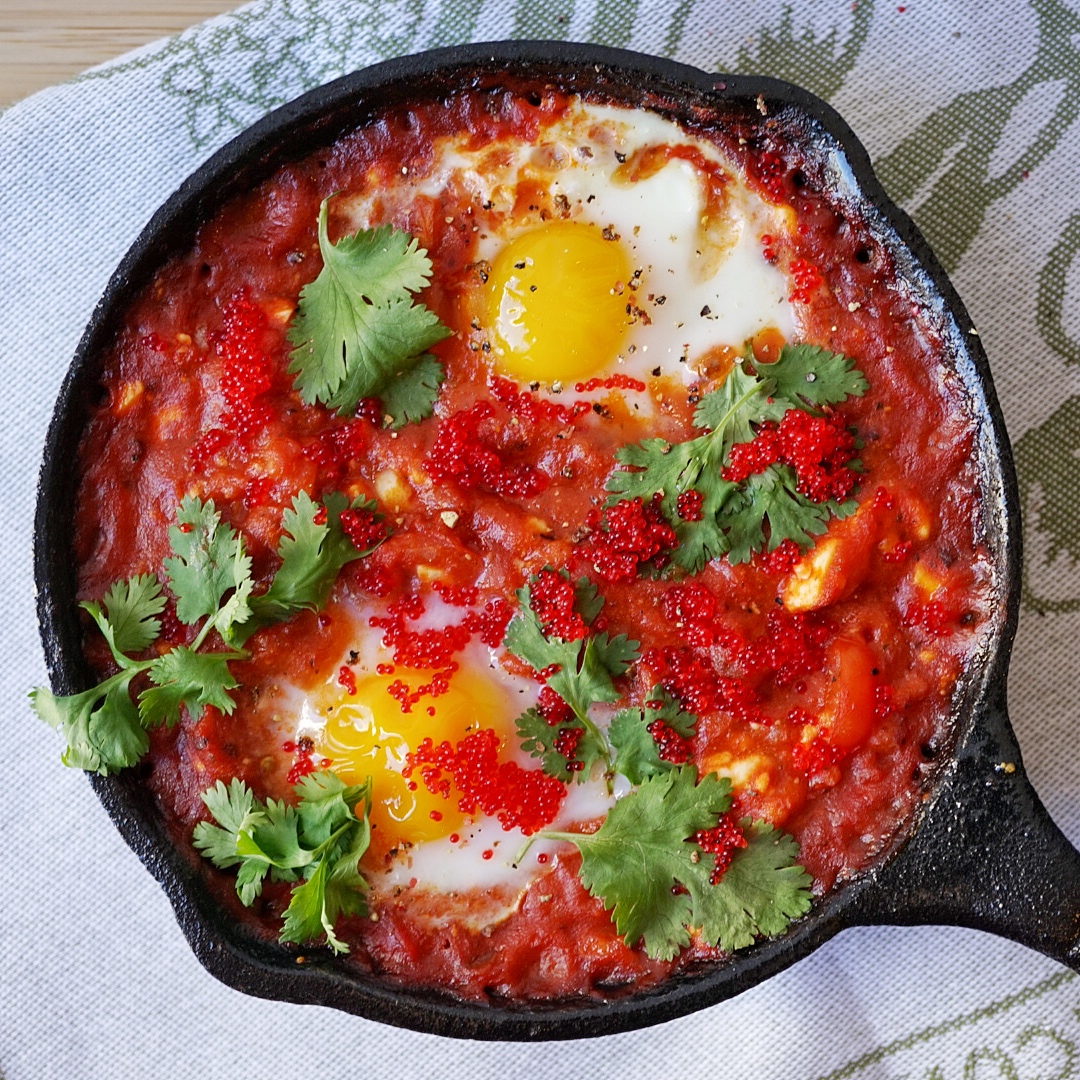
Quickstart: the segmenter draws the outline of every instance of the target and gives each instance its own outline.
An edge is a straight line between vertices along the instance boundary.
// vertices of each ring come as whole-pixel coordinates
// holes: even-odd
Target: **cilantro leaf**
[[[822,408],[865,393],[869,384],[850,358],[813,345],[785,345],[775,363],[750,366],[750,359],[735,365],[721,386],[702,397],[695,410],[694,421],[705,433],[675,445],[656,438],[620,448],[616,455],[617,466],[608,478],[609,505],[621,498],[640,498],[647,503],[659,495],[659,506],[679,539],[670,567],[698,574],[710,560],[726,555],[731,563],[746,562],[754,552],[775,549],[785,539],[792,539],[804,550],[826,529],[831,516],[846,517],[855,504],[815,503],[797,491],[794,472],[787,466],[773,466],[737,484],[722,477],[733,447],[753,440],[756,427],[766,421],[780,422],[789,409],[797,409],[819,415]],[[702,498],[700,519],[687,522],[678,514],[678,497],[694,489]]]
[[[539,672],[556,665],[560,669],[547,680],[577,713],[587,711],[590,702],[619,700],[612,679],[624,675],[639,654],[639,644],[622,634],[612,638],[605,632],[570,641],[545,635],[539,618],[533,608],[530,586],[526,585],[516,593],[521,606],[508,625],[503,643],[509,650]],[[602,609],[604,601],[589,578],[582,578],[575,585],[575,609],[590,624]]]
[[[774,365],[761,365],[768,375],[748,373],[737,363],[720,387],[703,396],[696,408],[694,417],[696,425],[710,430],[709,441],[720,443],[719,458],[724,460],[734,444],[752,440],[755,433],[752,425],[769,419],[780,420],[788,406],[775,395],[775,380],[772,375],[773,369],[782,363],[779,358]]]
[[[531,590],[526,586],[516,592],[521,606],[509,622],[504,638],[505,647],[536,670],[541,671],[556,665],[562,669],[572,669],[575,673],[583,645],[581,640],[568,642],[558,638],[549,639],[544,635],[541,623],[531,605]]]
[[[700,573],[709,562],[727,553],[731,546],[730,537],[721,529],[717,528],[717,519],[737,490],[737,486],[721,478],[708,485],[704,490],[700,521],[686,521],[676,515],[676,519],[672,522],[677,541],[672,557],[671,565],[693,574]]]
[[[445,378],[445,368],[431,353],[424,353],[409,367],[396,373],[387,381],[381,394],[384,410],[389,418],[388,426],[393,429],[399,429],[409,423],[417,422],[431,415],[440,389]]]
[[[658,746],[649,729],[649,725],[660,719],[683,738],[691,738],[695,732],[698,719],[696,715],[685,711],[674,697],[658,684],[650,693],[649,698],[642,707],[631,707],[621,710],[613,717],[609,726],[608,736],[616,754],[615,768],[633,784],[640,785],[644,780],[675,768],[674,763],[661,759]]]
[[[111,771],[136,764],[149,748],[149,740],[141,724],[138,711],[130,696],[130,684],[137,671],[122,671],[88,690],[74,695],[56,696],[46,687],[37,688],[31,692],[31,704],[38,717],[63,734],[67,744],[61,758],[65,765],[104,775]]]
[[[267,591],[250,599],[252,619],[231,631],[230,642],[242,646],[253,633],[264,626],[290,618],[301,610],[319,610],[324,606],[342,568],[349,563],[371,552],[358,550],[341,527],[341,512],[351,505],[345,494],[333,492],[326,495],[321,508],[306,491],[302,491],[294,498],[292,507],[284,512],[282,522],[283,533],[277,552],[282,561]],[[375,502],[356,499],[351,507],[375,509]],[[323,507],[326,520],[317,522]]]
[[[352,841],[347,847],[339,846],[333,859],[324,857],[314,864],[314,871],[303,884],[293,889],[280,940],[301,943],[316,939],[322,933],[335,953],[347,953],[350,949],[334,934],[334,927],[340,915],[362,915],[367,913],[366,893],[368,886],[359,869],[359,861],[369,845],[370,833],[367,827],[350,830],[343,827],[342,833]]]
[[[639,643],[622,634],[613,639],[605,633],[590,635],[576,643],[578,652],[572,665],[565,665],[548,679],[548,685],[555,690],[579,717],[586,715],[591,705],[597,702],[615,702],[621,697],[612,680],[623,675],[639,655]]]
[[[404,233],[388,225],[360,231],[333,244],[328,240],[328,198],[320,206],[318,234],[323,266],[318,276],[301,291],[297,313],[287,336],[294,347],[289,368],[306,405],[321,402],[343,413],[353,413],[362,398],[385,395],[393,382],[418,364],[432,346],[449,335],[449,331],[425,305],[413,303],[411,295],[426,287],[432,268],[426,254]],[[434,398],[431,392],[433,369],[428,360],[420,373],[390,392],[397,415],[429,416]]]
[[[566,755],[555,749],[555,743],[561,730],[578,726],[572,722],[558,725],[551,725],[538,709],[534,707],[527,710],[517,718],[516,727],[522,749],[533,757],[539,760],[544,771],[547,775],[567,780],[570,774],[569,761]]]
[[[572,841],[582,854],[579,876],[586,888],[610,910],[617,930],[631,947],[642,941],[649,957],[669,960],[688,943],[694,913],[692,896],[684,887],[694,877],[693,845],[685,842],[698,831],[711,827],[730,804],[730,782],[710,772],[698,783],[695,766],[679,766],[661,775],[645,779],[641,785],[616,802],[598,831],[591,834],[544,832],[546,837]]]
[[[658,720],[663,721],[679,735],[688,739],[696,734],[698,719],[697,715],[684,709],[678,699],[661,685],[657,684],[651,691],[648,699],[645,704],[644,721],[646,725]]]
[[[743,489],[725,508],[720,519],[726,526],[731,562],[747,561],[753,551],[774,550],[786,538],[792,539],[804,549],[812,544],[814,537],[826,532],[830,515],[828,506],[815,503],[797,490],[797,478],[791,466],[773,465],[760,473],[749,476]]]
[[[174,554],[163,562],[168,582],[175,595],[178,618],[189,625],[201,625],[190,644],[167,649],[140,661],[129,654],[147,650],[159,639],[165,600],[157,574],[142,574],[113,584],[101,600],[82,603],[106,640],[120,670],[86,691],[61,697],[42,687],[31,691],[30,704],[39,717],[64,734],[67,744],[62,758],[67,765],[106,774],[135,764],[150,747],[145,729],[178,722],[183,706],[197,719],[208,704],[230,714],[235,707],[230,692],[239,686],[228,665],[249,655],[239,648],[259,628],[289,618],[301,609],[323,607],[343,565],[370,552],[358,551],[342,528],[340,518],[349,501],[342,493],[331,493],[325,498],[326,522],[316,525],[317,506],[304,491],[283,516],[282,563],[268,591],[254,596],[250,562],[241,536],[222,522],[212,501],[204,504],[194,496],[183,499],[169,537]],[[202,649],[209,634],[216,629],[228,651]],[[135,678],[146,674],[149,684],[133,695]],[[374,507],[358,500],[354,506]]]
[[[616,713],[609,725],[608,736],[615,751],[616,769],[634,785],[640,785],[648,778],[662,774],[674,766],[660,758],[656,743],[647,728],[642,709],[637,707],[628,707]]]
[[[717,885],[710,884],[711,861],[705,857],[699,860],[685,883],[693,899],[695,923],[708,945],[717,945],[729,952],[751,945],[757,936],[774,936],[784,932],[791,920],[805,914],[811,906],[811,875],[797,863],[798,847],[795,839],[765,822],[745,819],[740,824],[749,845],[736,851]]]
[[[227,868],[238,864],[243,860],[237,848],[238,834],[250,830],[258,822],[265,819],[265,814],[256,807],[255,797],[245,783],[234,777],[227,786],[220,779],[214,787],[203,792],[201,797],[210,812],[219,824],[203,821],[197,824],[194,831],[194,845],[219,868]]]
[[[807,411],[818,412],[823,407],[841,402],[847,398],[863,396],[869,388],[868,381],[851,358],[811,344],[788,345],[784,346],[776,363],[759,366],[758,370],[759,378],[763,374],[774,383],[773,396],[788,403],[797,403]]]
[[[600,613],[605,602],[596,585],[590,578],[584,576],[575,581],[575,591],[574,608],[579,613],[586,624],[591,626]]]
[[[603,761],[610,781],[614,752],[608,739],[589,714],[593,704],[618,701],[620,696],[613,680],[624,675],[639,656],[639,643],[624,635],[610,636],[606,631],[571,641],[545,636],[541,622],[532,605],[531,588],[527,585],[517,592],[520,606],[508,625],[504,640],[507,649],[538,671],[556,668],[547,678],[547,684],[570,708],[577,720],[552,729],[536,710],[529,710],[518,719],[518,731],[526,751],[540,759],[546,774],[566,780],[568,760],[582,762],[582,769],[570,770],[579,781],[587,779],[594,763]],[[592,582],[584,577],[574,584],[574,609],[590,624],[599,613],[605,603]],[[560,730],[582,729],[571,760],[555,749],[554,742]]]
[[[271,872],[276,880],[292,881],[297,879],[297,871],[309,866],[313,860],[313,854],[302,845],[300,833],[300,818],[294,806],[282,800],[268,799],[261,815],[248,829],[241,830],[237,837],[237,853],[244,860],[263,865]]]
[[[706,943],[731,951],[748,946],[760,935],[772,936],[785,932],[791,920],[809,911],[811,875],[797,863],[798,848],[794,839],[765,822],[745,820],[740,824],[749,844],[736,852],[718,884],[710,883],[713,864],[692,839],[698,831],[710,828],[730,808],[731,781],[711,773],[698,780],[696,767],[687,764],[648,777],[615,804],[597,833],[585,834],[548,831],[541,835],[574,843],[583,856],[579,874],[585,887],[610,910],[618,932],[632,948],[640,941],[650,957],[668,960],[689,943],[691,929],[699,930]]]
[[[64,735],[67,744],[61,760],[67,765],[102,774],[135,764],[149,748],[149,742],[130,692],[131,682],[149,663],[131,660],[125,653],[143,650],[154,642],[161,630],[158,616],[166,604],[159,580],[150,573],[112,584],[100,603],[89,601],[81,605],[91,616],[108,643],[113,656],[121,670],[90,689],[73,695],[57,696],[46,688],[35,688],[29,697],[36,715]]]
[[[219,868],[238,867],[236,892],[248,907],[260,893],[268,873],[278,880],[301,883],[294,885],[279,938],[300,944],[323,937],[335,953],[350,951],[333,930],[340,914],[365,914],[368,885],[358,866],[370,843],[370,826],[367,815],[371,799],[371,781],[349,787],[334,773],[322,771],[307,775],[294,789],[298,799],[296,806],[272,799],[263,804],[240,779],[234,778],[227,787],[220,781],[201,796],[214,821],[196,824],[193,844]]]
[[[335,831],[353,818],[352,808],[360,797],[367,797],[369,784],[348,786],[335,772],[319,771],[307,775],[298,782],[294,789],[300,797],[298,812],[305,839],[308,843],[322,844],[326,842]]]
[[[593,765],[599,761],[607,762],[609,755],[608,748],[596,732],[574,720],[551,726],[537,708],[531,708],[517,718],[517,733],[521,741],[521,748],[541,762],[541,766],[547,775],[566,781],[572,778],[579,783],[589,779]],[[570,756],[557,749],[559,735],[575,731],[580,732]],[[580,762],[580,768],[571,768],[571,762]]]
[[[105,594],[100,604],[90,601],[80,604],[94,620],[105,637],[116,660],[122,667],[128,663],[126,653],[137,652],[147,648],[154,642],[160,633],[161,623],[157,617],[164,609],[166,602],[157,575],[150,573],[115,582]]]
[[[204,504],[196,496],[186,496],[177,512],[177,524],[170,528],[169,537],[174,555],[164,560],[164,568],[176,598],[176,613],[181,622],[192,625],[204,618],[225,637],[234,624],[243,622],[251,614],[246,602],[252,587],[250,558],[246,553],[242,538],[230,525],[223,524],[212,500]],[[229,592],[235,593],[229,603],[223,605],[222,601]]]
[[[583,667],[587,666],[598,674],[593,677],[598,677],[601,669],[607,679],[622,677],[640,657],[640,643],[623,634],[611,637],[605,630],[588,638],[589,649]],[[609,700],[618,700],[617,696]]]
[[[295,808],[283,802],[270,800],[264,804],[256,799],[248,786],[234,777],[227,788],[219,779],[215,787],[203,792],[202,799],[217,823],[199,821],[193,832],[193,844],[217,866],[224,869],[239,866],[236,888],[242,902],[248,907],[261,893],[268,873],[278,880],[296,880],[295,869],[310,863],[310,854],[300,849]]]
[[[660,506],[668,520],[677,518],[676,506],[678,495],[698,486],[698,478],[707,467],[719,473],[723,457],[717,456],[722,448],[718,443],[715,447],[707,437],[700,437],[673,445],[660,438],[651,438],[621,447],[615,456],[622,467],[612,471],[606,487],[612,493],[611,502],[618,498],[640,498],[644,504],[650,503],[655,495],[661,495]]]
[[[228,691],[240,686],[231,673],[228,664],[231,654],[195,651],[187,646],[178,646],[155,660],[147,670],[153,685],[141,693],[139,701],[139,714],[145,727],[153,727],[163,723],[173,727],[180,719],[180,708],[183,704],[196,722],[201,716],[203,707],[210,704],[228,715],[234,711],[235,704]]]

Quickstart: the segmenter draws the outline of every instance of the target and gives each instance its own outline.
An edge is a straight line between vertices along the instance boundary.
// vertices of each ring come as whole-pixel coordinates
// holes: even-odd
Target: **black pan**
[[[197,227],[227,199],[263,180],[282,162],[303,157],[392,103],[441,93],[462,81],[492,81],[509,68],[517,75],[656,108],[679,119],[734,107],[761,111],[802,139],[812,162],[893,254],[916,299],[931,313],[977,423],[975,454],[985,496],[985,528],[1000,602],[987,644],[956,691],[955,740],[937,764],[928,797],[905,833],[876,865],[828,895],[780,938],[762,941],[731,959],[681,974],[653,990],[600,1000],[524,1005],[464,1003],[448,995],[397,987],[315,952],[299,967],[294,952],[265,943],[223,912],[192,861],[175,848],[136,768],[118,776],[89,778],[120,832],[164,888],[195,954],[214,975],[237,990],[269,998],[319,1004],[421,1031],[479,1039],[551,1039],[596,1036],[665,1021],[733,996],[802,958],[841,930],[855,925],[944,923],[979,928],[1016,940],[1080,971],[1080,855],[1053,824],[1025,776],[1006,712],[1006,673],[1020,599],[1020,518],[1011,453],[979,338],[946,276],[910,220],[889,201],[873,174],[868,156],[843,121],[826,104],[799,88],[768,78],[709,74],[662,59],[594,46],[559,43],[510,42],[445,49],[376,65],[316,89],[263,119],[215,154],[161,207],[120,264],[93,314],[63,386],[48,435],[37,498],[35,568],[41,631],[54,692],[68,695],[93,684],[82,655],[70,526],[77,481],[73,464],[105,353],[129,299],[171,255],[191,246]]]

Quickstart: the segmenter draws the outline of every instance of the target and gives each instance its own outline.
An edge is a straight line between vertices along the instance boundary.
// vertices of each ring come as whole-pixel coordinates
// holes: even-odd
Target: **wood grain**
[[[171,0],[162,4],[151,0],[38,0],[0,0],[0,108],[45,87],[69,79],[90,67],[113,58],[133,48],[177,32],[213,16],[237,8],[239,0]]]

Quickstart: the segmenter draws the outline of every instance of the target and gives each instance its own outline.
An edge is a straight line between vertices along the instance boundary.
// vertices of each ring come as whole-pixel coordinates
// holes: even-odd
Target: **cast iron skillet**
[[[1080,971],[1080,856],[1053,824],[1025,776],[1006,712],[1006,669],[1017,617],[1020,558],[1019,506],[1011,455],[983,350],[965,311],[933,255],[909,219],[893,206],[875,179],[867,155],[843,121],[824,103],[799,88],[768,78],[708,74],[665,60],[599,47],[546,42],[512,42],[450,48],[380,64],[316,89],[263,119],[212,156],[157,213],[116,270],[91,318],[59,397],[47,440],[37,502],[35,567],[42,638],[55,692],[68,694],[93,684],[82,658],[70,524],[78,475],[72,466],[106,350],[130,296],[173,254],[191,245],[197,227],[228,198],[265,179],[278,165],[329,143],[388,103],[440,93],[463,78],[493,81],[506,69],[537,80],[654,107],[673,116],[692,119],[720,108],[756,109],[803,138],[810,157],[888,250],[937,325],[977,426],[975,453],[985,495],[985,528],[1000,602],[987,643],[956,692],[956,740],[939,762],[927,799],[907,832],[877,865],[832,892],[781,938],[759,942],[727,962],[693,969],[648,992],[549,1005],[469,1004],[438,993],[400,988],[313,951],[298,966],[295,952],[267,944],[221,911],[190,858],[176,850],[136,771],[90,781],[123,836],[164,888],[196,956],[215,976],[236,989],[264,997],[325,1005],[416,1030],[479,1039],[549,1039],[594,1036],[665,1021],[737,994],[793,963],[845,928],[856,925],[946,923],[980,928],[1017,940]]]

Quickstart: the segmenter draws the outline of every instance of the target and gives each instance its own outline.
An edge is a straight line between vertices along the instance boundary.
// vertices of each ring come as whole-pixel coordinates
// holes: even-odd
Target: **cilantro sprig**
[[[236,706],[230,692],[239,686],[228,665],[249,655],[243,646],[259,628],[290,618],[302,610],[322,608],[342,566],[375,550],[358,551],[342,530],[340,515],[350,504],[346,496],[333,492],[319,506],[303,491],[283,515],[283,532],[278,551],[281,563],[268,590],[255,595],[250,562],[242,536],[221,519],[214,503],[189,496],[182,501],[169,534],[172,555],[163,561],[164,582],[152,572],[114,583],[101,600],[82,603],[106,640],[118,671],[86,691],[59,697],[43,686],[31,691],[31,704],[40,718],[62,732],[67,742],[62,761],[70,766],[106,775],[137,763],[149,748],[148,729],[177,723],[184,707],[196,721],[208,705],[230,715]],[[197,629],[190,644],[169,646],[159,642],[167,586],[174,597],[178,621]],[[355,506],[374,510],[374,503],[356,502]],[[138,657],[150,649],[154,655]]]
[[[201,795],[214,821],[199,821],[194,830],[194,846],[222,870],[238,866],[236,888],[243,905],[250,906],[262,892],[265,879],[294,883],[280,936],[281,941],[303,944],[323,938],[335,953],[348,953],[348,946],[335,935],[335,924],[341,915],[366,915],[368,885],[358,866],[370,843],[371,829],[368,814],[372,797],[370,777],[364,784],[348,786],[335,773],[323,770],[309,774],[293,787],[298,799],[296,804],[270,799],[263,802],[240,780],[234,777],[228,786],[221,781]]]
[[[650,729],[659,720],[683,740],[694,737],[698,720],[661,686],[654,687],[643,705],[620,708],[604,725],[590,715],[591,704],[617,702],[621,696],[614,683],[638,658],[638,644],[621,635],[614,638],[590,630],[604,603],[588,578],[576,582],[574,608],[588,628],[586,636],[570,642],[548,633],[534,607],[530,584],[518,591],[520,607],[508,625],[504,643],[509,651],[538,671],[552,671],[546,682],[568,706],[573,718],[552,726],[538,708],[528,709],[517,721],[522,748],[540,761],[545,772],[563,779],[588,777],[601,766],[609,786],[616,771],[632,784],[630,791],[617,800],[595,834],[546,829],[536,835],[575,844],[582,856],[580,875],[583,885],[610,910],[619,934],[632,946],[641,942],[650,957],[669,960],[689,942],[694,929],[708,945],[731,951],[747,946],[759,936],[783,933],[790,921],[809,910],[811,877],[799,863],[796,840],[762,821],[746,819],[739,824],[747,845],[735,851],[719,882],[712,883],[713,864],[693,837],[714,828],[731,807],[731,781],[712,772],[698,779],[697,767],[664,759]],[[569,757],[561,735],[578,731]]]
[[[638,497],[648,504],[658,495],[661,509],[679,539],[671,564],[691,573],[699,573],[710,560],[726,555],[732,563],[748,561],[754,551],[774,550],[787,538],[806,550],[827,528],[830,518],[850,516],[856,507],[855,500],[815,502],[798,490],[796,471],[788,464],[776,463],[740,482],[725,480],[722,474],[734,446],[754,439],[756,426],[769,421],[780,422],[789,409],[799,409],[819,416],[825,408],[865,394],[869,384],[852,359],[815,345],[785,345],[775,363],[752,366],[750,355],[737,363],[719,388],[701,397],[693,420],[705,433],[677,444],[654,438],[623,447],[616,455],[618,464],[608,480],[609,502]],[[702,496],[700,519],[684,521],[677,509],[679,495],[694,489]]]
[[[569,642],[545,630],[534,607],[531,584],[536,578],[517,592],[519,607],[507,627],[504,643],[509,651],[539,672],[550,672],[545,682],[570,709],[571,718],[552,725],[536,706],[517,717],[517,731],[523,750],[539,760],[546,774],[565,780],[574,777],[579,783],[592,777],[598,764],[609,785],[617,772],[636,785],[675,766],[660,757],[658,745],[648,728],[660,720],[686,740],[695,734],[697,717],[687,711],[660,685],[655,686],[642,706],[625,706],[602,725],[589,712],[594,705],[617,703],[623,696],[614,681],[626,675],[639,657],[639,643],[624,635],[611,636],[605,631],[593,633],[591,627],[605,604],[594,584],[585,576],[574,583],[574,609],[589,630],[584,637]],[[572,741],[572,754],[563,750],[565,736],[577,730],[581,734]],[[568,581],[567,570],[558,573]],[[556,573],[548,566],[544,573]]]
[[[596,833],[548,831],[541,835],[575,844],[582,856],[580,877],[586,888],[610,910],[618,932],[632,947],[640,941],[651,958],[669,960],[691,941],[691,929],[698,931],[706,944],[731,951],[748,946],[759,936],[775,936],[810,908],[810,875],[796,861],[796,841],[764,822],[744,820],[741,824],[748,845],[736,852],[721,879],[713,885],[711,861],[692,838],[698,831],[710,829],[731,806],[731,781],[710,773],[699,779],[694,765],[681,765],[649,778],[614,805]]]
[[[317,232],[323,266],[318,276],[301,291],[298,307],[288,335],[293,348],[289,370],[305,404],[320,402],[341,413],[353,414],[363,398],[380,397],[392,428],[430,416],[444,376],[443,367],[428,350],[451,333],[431,310],[411,298],[427,286],[433,266],[415,239],[389,225],[361,230],[332,244],[328,234],[328,198],[320,206]]]
[[[573,773],[580,780],[588,779],[596,762],[602,762],[608,781],[613,777],[616,751],[604,729],[589,715],[593,704],[617,702],[621,696],[613,681],[626,673],[639,656],[639,644],[625,635],[611,636],[605,631],[571,641],[546,634],[533,602],[529,583],[517,592],[520,607],[507,626],[504,644],[509,651],[538,671],[551,671],[546,683],[570,707],[574,720],[553,729],[537,709],[529,709],[516,721],[523,748],[540,760],[546,773],[564,780]],[[574,608],[590,628],[604,603],[591,581],[585,577],[576,582]],[[580,766],[571,772],[569,758],[556,747],[558,732],[565,729],[581,729],[572,759]],[[544,573],[555,573],[549,567]]]

